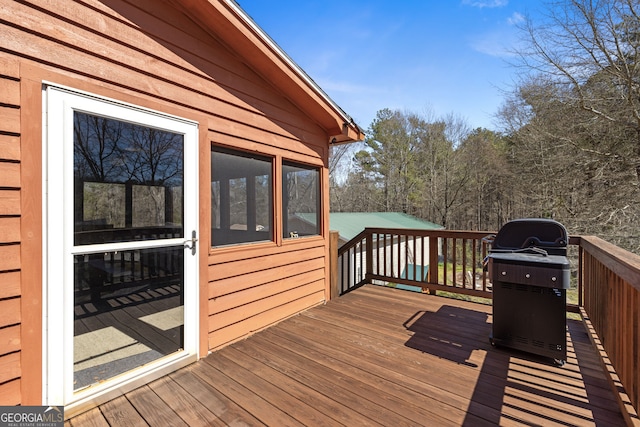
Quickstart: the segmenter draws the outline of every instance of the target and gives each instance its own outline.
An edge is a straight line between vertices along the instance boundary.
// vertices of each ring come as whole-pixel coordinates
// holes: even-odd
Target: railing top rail
[[[363,240],[366,236],[376,234],[384,234],[405,235],[425,237],[453,238],[470,239],[477,239],[496,233],[484,231],[471,231],[449,230],[442,229],[428,230],[397,228],[368,227],[339,248],[338,255],[340,256],[350,249],[354,247]]]
[[[594,255],[598,260],[610,270],[631,285],[637,290],[640,290],[640,256],[630,252],[595,236],[582,236],[580,245],[589,253]]]
[[[395,228],[389,228],[369,227],[364,230],[366,233],[407,235],[441,237],[468,238],[480,238],[490,234],[496,234],[492,232],[480,231],[469,231],[451,230],[441,229],[423,230],[417,229]]]
[[[348,242],[341,246],[338,250],[338,256],[340,256],[350,249],[357,245],[360,241],[361,242],[370,232],[365,229],[364,230],[354,237]]]

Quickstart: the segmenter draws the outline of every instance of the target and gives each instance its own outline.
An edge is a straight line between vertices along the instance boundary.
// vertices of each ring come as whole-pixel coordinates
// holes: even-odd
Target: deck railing
[[[388,229],[368,228],[338,250],[338,276],[340,280],[339,292],[343,294],[366,283],[391,283],[395,285],[417,287],[431,291],[447,291],[481,297],[491,298],[491,287],[488,275],[483,266],[483,261],[491,246],[486,238],[491,233],[464,231]]]
[[[356,237],[339,248],[332,270],[337,283],[332,284],[335,294],[341,295],[368,283],[383,284],[399,287],[407,286],[426,292],[448,292],[486,298],[492,297],[490,277],[483,267],[483,261],[490,250],[490,232],[367,228]],[[568,310],[581,313],[596,345],[601,352],[605,368],[609,371],[613,387],[617,390],[623,411],[630,425],[640,425],[637,414],[640,402],[640,257],[595,237],[570,237],[568,253],[571,265],[571,285]]]
[[[628,406],[632,405],[637,417],[626,420],[629,424],[640,425],[637,413],[640,406],[640,257],[596,237],[581,237],[580,245],[582,256],[582,280],[584,287],[583,317],[597,335],[596,345],[602,350],[603,358],[608,370],[612,373],[611,380],[616,388],[624,387],[624,391],[621,396],[621,404],[625,415],[630,412]]]

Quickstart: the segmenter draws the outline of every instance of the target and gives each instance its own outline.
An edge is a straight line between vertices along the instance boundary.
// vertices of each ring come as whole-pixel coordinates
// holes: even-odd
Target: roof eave
[[[257,72],[279,89],[294,103],[326,130],[329,136],[329,142],[336,144],[364,140],[364,133],[351,117],[340,108],[246,13],[235,0],[174,0],[172,1],[204,29],[236,52]]]

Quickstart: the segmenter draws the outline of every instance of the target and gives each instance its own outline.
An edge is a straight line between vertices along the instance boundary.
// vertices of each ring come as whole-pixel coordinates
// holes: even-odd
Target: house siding
[[[2,59],[0,63],[0,400],[3,404],[14,405],[20,403],[21,374],[21,297],[20,218],[21,213],[20,196],[20,89],[19,70],[17,61]]]
[[[209,268],[209,300],[208,311],[210,315],[209,330],[209,348],[215,349],[246,335],[294,314],[305,308],[322,302],[325,298],[325,274],[326,254],[324,240],[312,238],[281,246],[242,252],[233,251],[219,257],[212,256]]]
[[[42,323],[42,156],[41,83],[52,82],[200,122],[200,247],[201,349],[213,350],[325,300],[328,283],[328,135],[327,131],[290,101],[210,32],[205,31],[169,3],[158,0],[85,0],[81,1],[35,0],[28,3],[0,0],[0,167],[0,405],[41,404]],[[278,165],[284,160],[294,160],[321,168],[324,207],[323,236],[283,241],[276,231],[276,241],[236,247],[210,249],[210,147],[214,143],[273,156]],[[276,223],[283,213],[275,211]]]

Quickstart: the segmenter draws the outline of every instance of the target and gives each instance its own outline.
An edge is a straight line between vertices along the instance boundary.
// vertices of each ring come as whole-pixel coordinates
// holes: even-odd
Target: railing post
[[[578,247],[578,285],[578,307],[584,307],[584,286],[583,282],[584,278],[584,267],[583,263],[584,259],[584,252],[583,248],[580,244]]]
[[[365,277],[368,282],[370,281],[373,274],[373,240],[372,235],[374,234],[370,231],[367,231],[366,238],[366,272]]]
[[[338,273],[338,260],[339,232],[335,231],[329,231],[329,248],[330,280],[328,298],[330,300],[336,298],[340,295],[340,279]]]
[[[429,256],[428,279],[428,283],[433,283],[437,284],[439,279],[438,276],[438,261],[439,257],[438,236],[429,236]]]

